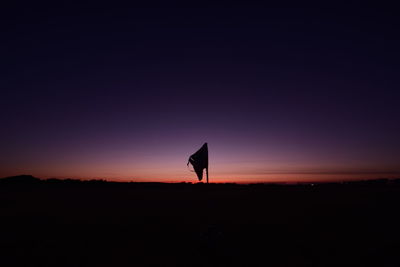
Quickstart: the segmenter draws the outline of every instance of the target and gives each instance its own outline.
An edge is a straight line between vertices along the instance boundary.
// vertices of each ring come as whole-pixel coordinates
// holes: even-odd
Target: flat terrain
[[[287,186],[267,185],[193,184],[152,184],[89,182],[34,181],[0,184],[0,266],[400,266],[400,218],[399,214],[400,194],[400,183],[375,182],[346,184]]]

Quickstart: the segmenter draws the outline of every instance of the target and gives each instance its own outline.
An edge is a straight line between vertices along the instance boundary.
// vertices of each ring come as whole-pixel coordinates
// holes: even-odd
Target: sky
[[[148,7],[126,7],[97,4],[73,6],[61,1],[49,4],[28,3],[4,8],[2,18],[3,29],[1,46],[2,70],[0,108],[0,177],[22,174],[31,174],[38,177],[104,179],[119,181],[196,182],[196,176],[186,165],[188,157],[208,141],[210,182],[275,182],[338,181],[360,179],[400,177],[400,144],[399,19],[393,7],[357,5],[318,7],[281,7],[235,2],[194,7],[155,4]]]

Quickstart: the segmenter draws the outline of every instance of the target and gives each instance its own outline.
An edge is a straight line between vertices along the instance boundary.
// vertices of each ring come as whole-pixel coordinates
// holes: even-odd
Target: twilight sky
[[[33,4],[4,8],[1,49],[2,67],[0,113],[2,129],[0,133],[0,177],[25,173],[41,177],[100,178],[129,181],[177,181],[196,182],[196,176],[186,168],[187,158],[205,142],[209,143],[210,163],[210,180],[214,182],[252,182],[323,181],[388,177],[400,177],[400,144],[399,17],[393,7],[365,6],[294,8],[279,8],[231,3],[226,5],[212,5],[196,8],[165,6],[142,8],[113,7],[105,5],[71,6],[63,4],[41,6]]]

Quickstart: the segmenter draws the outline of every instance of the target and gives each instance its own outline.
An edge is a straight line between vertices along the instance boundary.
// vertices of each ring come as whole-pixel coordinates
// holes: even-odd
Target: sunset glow
[[[78,9],[72,10],[73,16],[64,8],[49,13],[39,9],[35,14],[25,9],[10,19],[13,23],[5,37],[9,48],[3,62],[9,66],[2,85],[0,177],[27,173],[44,178],[53,177],[131,181],[196,182],[196,176],[186,168],[187,158],[205,142],[209,143],[210,181],[215,182],[290,182],[385,178],[399,177],[400,139],[398,72],[394,67],[399,44],[386,17],[375,21],[351,15],[336,16],[330,8],[316,12],[311,9],[284,11],[280,9],[230,8],[212,9],[206,17],[200,9],[128,9],[95,9],[88,14]]]

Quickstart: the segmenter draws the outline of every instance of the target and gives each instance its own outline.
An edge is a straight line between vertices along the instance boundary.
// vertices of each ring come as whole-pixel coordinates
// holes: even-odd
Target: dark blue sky
[[[399,19],[393,7],[352,5],[334,7],[280,8],[233,2],[225,5],[212,5],[201,8],[181,8],[169,6],[155,6],[147,8],[117,7],[102,4],[73,6],[67,4],[22,5],[6,8],[3,18],[4,31],[1,45],[3,70],[1,108],[1,176],[28,173],[44,177],[69,177],[172,181],[196,179],[185,167],[187,157],[207,141],[210,149],[210,174],[214,181],[278,181],[343,179],[399,176],[400,141],[399,106]]]

